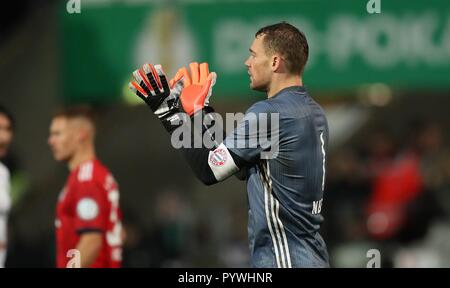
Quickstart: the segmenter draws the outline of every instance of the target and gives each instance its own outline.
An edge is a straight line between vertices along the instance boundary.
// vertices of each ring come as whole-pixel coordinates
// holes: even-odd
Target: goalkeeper
[[[323,220],[321,213],[325,180],[325,163],[328,139],[328,124],[323,110],[309,95],[302,82],[303,71],[308,57],[308,45],[304,34],[290,24],[284,22],[261,28],[256,34],[250,49],[250,55],[245,64],[248,70],[251,88],[267,93],[267,100],[257,102],[248,109],[243,119],[232,133],[226,136],[217,134],[214,109],[208,105],[217,74],[208,71],[208,63],[190,63],[190,74],[186,68],[181,68],[169,83],[161,66],[147,64],[133,73],[134,80],[129,87],[148,104],[170,134],[174,134],[200,119],[201,129],[190,129],[192,145],[197,132],[204,140],[201,146],[185,145],[180,149],[198,178],[208,186],[236,174],[247,182],[249,212],[248,229],[252,267],[330,267],[326,245],[318,230]],[[214,143],[211,148],[205,142]]]

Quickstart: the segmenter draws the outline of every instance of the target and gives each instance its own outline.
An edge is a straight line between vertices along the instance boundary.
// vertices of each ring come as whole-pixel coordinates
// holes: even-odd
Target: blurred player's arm
[[[93,178],[88,181],[77,182],[77,193],[74,200],[75,204],[75,214],[74,227],[79,238],[76,248],[80,253],[80,264],[81,268],[91,267],[99,256],[103,247],[103,243],[107,229],[107,221],[109,218],[107,204],[106,194],[101,185],[98,185]]]
[[[81,268],[86,268],[91,266],[97,258],[102,248],[102,231],[94,232],[85,232],[81,234],[79,241],[76,248],[80,253],[80,264]]]
[[[1,240],[0,238],[0,268],[3,268],[6,258],[7,247],[6,238],[5,240]],[[6,231],[6,219],[3,219],[1,215],[0,216],[0,233],[5,233]],[[1,238],[3,236],[1,235],[0,235]]]
[[[9,193],[9,173],[4,169],[0,171],[0,268],[4,267],[4,263],[6,259],[7,245],[7,224],[8,214],[11,207],[11,203]]]
[[[5,203],[0,203],[0,268],[4,267],[5,259],[6,261],[7,243],[7,209],[6,205],[2,205]],[[0,198],[0,202],[4,200]],[[2,193],[1,190],[0,193]]]

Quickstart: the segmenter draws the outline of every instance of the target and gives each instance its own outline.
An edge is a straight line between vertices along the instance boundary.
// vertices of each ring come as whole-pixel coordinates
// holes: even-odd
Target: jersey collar
[[[303,86],[291,86],[284,88],[277,93],[273,96],[270,98],[274,98],[278,96],[283,93],[288,92],[298,92],[302,93],[306,92],[306,88]]]

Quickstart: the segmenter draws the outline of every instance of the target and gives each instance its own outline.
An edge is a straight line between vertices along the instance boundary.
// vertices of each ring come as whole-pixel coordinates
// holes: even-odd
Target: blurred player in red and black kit
[[[79,267],[106,268],[117,268],[121,266],[122,243],[123,237],[121,219],[121,212],[119,206],[119,192],[117,183],[106,167],[97,159],[94,146],[95,128],[92,112],[88,107],[78,106],[59,111],[53,117],[50,128],[50,135],[48,141],[56,160],[66,162],[70,170],[70,174],[63,189],[60,194],[57,205],[55,224],[56,228],[57,260],[57,267],[62,268],[67,266],[73,255],[73,249],[79,250]]]

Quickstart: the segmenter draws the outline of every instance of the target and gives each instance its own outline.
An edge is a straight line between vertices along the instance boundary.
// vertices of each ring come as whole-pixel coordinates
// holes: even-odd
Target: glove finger
[[[199,70],[199,64],[197,62],[193,62],[189,64],[190,69],[191,73],[192,80],[192,84],[196,85],[200,84],[199,79],[200,81]]]
[[[202,95],[203,93],[206,95],[204,103],[204,106],[208,106],[209,102],[209,98],[211,97],[212,93],[212,88],[215,84],[216,83],[217,75],[215,72],[211,72],[208,76],[206,83],[203,87],[202,91]]]
[[[209,68],[208,63],[204,62],[206,63],[201,63],[199,68],[200,76],[199,82],[201,85],[205,83],[209,74]]]
[[[151,91],[151,87],[149,82],[148,81],[148,80],[143,73],[143,72],[138,69],[133,72],[133,77],[135,80],[141,87],[146,93],[148,95],[152,95]]]
[[[190,76],[186,67],[183,67],[179,69],[175,77],[175,79],[179,77],[181,78],[179,79],[183,78],[184,86],[184,87],[188,87],[188,86],[192,85],[192,80]]]
[[[147,101],[147,97],[148,95],[144,90],[137,82],[133,81],[131,82],[129,82],[129,86],[130,90],[131,90],[139,97],[145,101]]]
[[[211,77],[211,89],[216,83],[217,77],[217,73],[215,72],[211,72],[209,77]]]
[[[183,79],[183,81],[186,81],[185,73],[182,71],[187,71],[185,67],[183,67],[179,69],[173,78],[169,81],[170,87],[172,90],[174,86],[175,86],[177,82]],[[183,78],[184,76],[184,80]]]
[[[143,67],[143,69],[149,81],[151,86],[155,92],[155,94],[160,94],[161,92],[160,90],[162,87],[161,83],[159,83],[159,77],[153,65],[149,64],[145,64]]]
[[[159,78],[161,84],[161,88],[163,89],[164,94],[167,94],[167,97],[170,93],[170,90],[168,81],[161,65],[160,66],[159,64],[154,66],[155,69]]]
[[[163,87],[159,77],[159,75],[155,67],[156,65],[155,66],[151,65],[150,66],[152,69],[153,74],[155,79],[157,83],[159,88],[162,89],[162,87]],[[158,65],[162,67],[160,64],[156,64]],[[164,75],[166,74],[163,71]]]
[[[178,95],[178,96],[180,95],[182,90],[184,86],[184,78],[181,78],[179,81],[175,82],[175,83],[172,88],[171,90],[171,92],[172,90],[171,95],[173,94],[174,95]]]

